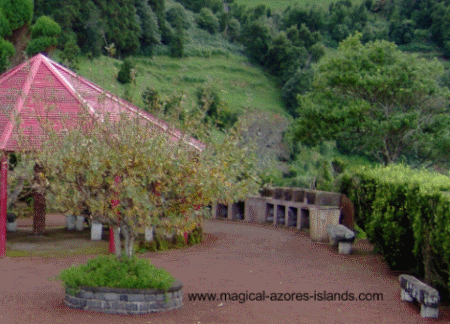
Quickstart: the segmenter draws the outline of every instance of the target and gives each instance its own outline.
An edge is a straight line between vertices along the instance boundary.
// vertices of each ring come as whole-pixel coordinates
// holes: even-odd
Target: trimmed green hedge
[[[403,165],[393,165],[394,166],[372,168],[362,167],[354,170],[352,175],[344,176],[341,185],[341,192],[347,195],[354,203],[355,209],[356,222],[366,233],[368,238],[375,246],[375,250],[381,253],[392,270],[408,270],[424,278],[426,282],[450,291],[450,195],[445,192],[450,192],[450,180],[448,176],[423,170],[413,170]]]

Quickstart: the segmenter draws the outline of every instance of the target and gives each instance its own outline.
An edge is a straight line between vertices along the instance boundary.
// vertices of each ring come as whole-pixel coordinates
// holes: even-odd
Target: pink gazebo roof
[[[133,115],[137,114],[145,121],[150,123],[156,130],[166,132],[174,139],[180,138],[181,133],[170,125],[120,98],[106,91],[89,81],[43,55],[39,54],[0,76],[0,151],[10,152],[19,150],[18,137],[18,130],[14,120],[15,114],[21,117],[20,129],[27,139],[32,147],[38,147],[45,137],[39,121],[39,117],[48,119],[52,123],[55,130],[61,130],[65,127],[77,124],[79,115],[87,111],[100,119],[107,114],[113,119],[117,118],[122,113]],[[192,139],[188,143],[197,149],[202,149],[205,145]]]

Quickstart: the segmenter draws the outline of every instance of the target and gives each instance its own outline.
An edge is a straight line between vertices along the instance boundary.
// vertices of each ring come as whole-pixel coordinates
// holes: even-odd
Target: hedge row
[[[441,289],[445,289],[448,294],[450,290],[450,194],[450,177],[422,170],[418,171],[403,165],[394,165],[387,167],[370,168],[364,167],[354,170],[352,175],[345,176],[341,184],[341,192],[345,194],[353,201],[355,208],[356,223],[366,232],[368,238],[375,246],[375,250],[382,254],[392,270],[405,270],[417,274],[427,282]]]

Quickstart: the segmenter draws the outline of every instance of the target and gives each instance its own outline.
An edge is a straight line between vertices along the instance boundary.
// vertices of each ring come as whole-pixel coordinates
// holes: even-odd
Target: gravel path
[[[398,273],[392,273],[380,257],[371,253],[369,244],[356,243],[354,255],[343,256],[327,245],[313,243],[306,234],[255,225],[218,221],[209,221],[205,223],[206,242],[188,249],[139,255],[150,260],[157,266],[165,268],[184,284],[183,308],[171,312],[132,316],[110,315],[71,309],[63,304],[64,293],[61,283],[50,279],[70,265],[85,262],[93,256],[78,256],[63,258],[41,258],[37,257],[7,258],[0,260],[1,293],[0,298],[0,323],[34,323],[97,323],[267,323],[425,323],[420,316],[419,306],[400,301],[400,287],[398,281]],[[266,295],[284,293],[306,293],[311,296],[324,290],[335,293],[380,293],[384,295],[382,301],[283,301],[237,301],[189,301],[188,293],[256,293],[265,291]],[[439,320],[427,320],[428,323],[450,323],[450,307],[440,307]]]

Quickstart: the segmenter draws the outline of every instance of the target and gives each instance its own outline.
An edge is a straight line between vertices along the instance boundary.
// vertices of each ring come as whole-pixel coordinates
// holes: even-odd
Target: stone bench
[[[440,300],[440,296],[437,290],[422,282],[413,276],[404,274],[399,276],[400,283],[401,289],[401,300],[411,302],[415,299],[421,304],[421,317],[426,318],[438,318],[438,308]]]
[[[339,224],[340,225],[327,225],[327,232],[328,232],[331,244],[334,246],[338,243],[338,250],[339,254],[351,254],[352,250],[352,244],[355,239],[355,232],[354,232],[343,225]]]

